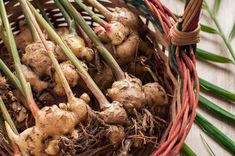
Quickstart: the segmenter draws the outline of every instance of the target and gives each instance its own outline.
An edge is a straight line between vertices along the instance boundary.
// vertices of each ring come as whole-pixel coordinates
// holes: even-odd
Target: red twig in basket
[[[196,115],[196,110],[198,102],[199,92],[199,82],[197,73],[196,68],[196,64],[194,52],[195,46],[194,46],[199,40],[199,28],[198,24],[202,5],[202,0],[194,1],[195,0],[190,0],[187,5],[185,9],[185,13],[182,19],[182,22],[180,21],[177,26],[172,27],[170,32],[166,32],[164,33],[170,35],[172,44],[175,45],[175,49],[174,56],[176,60],[178,69],[179,76],[181,77],[182,83],[181,81],[182,89],[181,100],[182,102],[181,107],[182,107],[175,118],[172,122],[169,129],[165,132],[164,136],[168,137],[163,137],[161,146],[154,152],[153,156],[165,156],[169,155],[174,156],[178,154],[193,123],[194,119]],[[158,18],[163,27],[164,32],[167,26],[170,26],[166,23],[162,24],[164,20],[165,21],[170,19],[158,12],[163,10],[163,8],[158,0],[145,0],[145,1],[156,16]],[[165,12],[168,12],[168,16],[170,11],[165,9]]]
[[[166,36],[168,36],[170,28],[172,27],[175,22],[177,22],[177,19],[173,13],[166,7],[159,1],[161,0],[144,0],[147,5],[149,8],[157,18],[159,21],[162,27],[163,31]]]

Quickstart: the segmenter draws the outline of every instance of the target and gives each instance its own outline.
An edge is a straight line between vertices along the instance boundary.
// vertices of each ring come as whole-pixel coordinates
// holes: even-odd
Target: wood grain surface
[[[199,73],[199,76],[211,82],[228,90],[235,92],[235,65],[229,65],[217,64],[198,60],[197,68]],[[200,136],[201,135],[208,143],[214,152],[216,156],[231,156],[231,154],[224,149],[218,144],[209,137],[195,124],[194,124],[188,136],[186,141],[189,146],[193,149],[198,156],[211,156],[204,144]],[[228,36],[230,32],[235,21],[235,0],[222,0],[220,9],[217,17],[219,21],[226,36]],[[232,59],[232,58],[223,41],[219,36],[205,33],[201,32],[201,41],[198,46],[198,47],[209,51],[218,54],[228,57]],[[229,137],[233,140],[235,140],[235,123],[228,122],[222,119],[200,107],[199,106],[198,112],[202,113],[204,117],[205,117],[218,128],[222,131]],[[216,97],[208,94],[203,94],[209,99],[234,114],[235,114],[235,103],[227,102],[222,99]],[[173,11],[178,14],[182,14],[184,5],[182,1],[176,0],[163,0],[162,2],[167,6]],[[215,26],[205,11],[202,12],[201,19],[201,23],[206,24],[210,26],[215,28]],[[214,0],[207,0],[211,7],[213,6]],[[233,47],[235,48],[235,39],[232,42]]]

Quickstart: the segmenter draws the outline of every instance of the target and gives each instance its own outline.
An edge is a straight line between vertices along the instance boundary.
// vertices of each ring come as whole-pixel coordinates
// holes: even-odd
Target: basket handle
[[[168,128],[165,133],[163,138],[162,143],[158,149],[152,154],[155,156],[167,156],[169,155],[174,156],[178,154],[193,123],[194,119],[196,115],[196,109],[198,104],[199,92],[200,92],[199,85],[198,75],[196,69],[196,62],[195,55],[196,45],[200,40],[199,34],[200,32],[199,19],[201,11],[203,0],[189,0],[186,2],[184,14],[177,22],[177,23],[171,26],[167,24],[170,20],[170,16],[175,19],[173,14],[169,13],[169,10],[165,9],[159,0],[144,0],[149,8],[160,22],[164,31],[164,33],[170,44],[169,52],[171,53],[170,64],[179,76],[181,80],[180,86],[177,92],[181,92],[181,100],[176,103],[181,107],[180,111],[174,110],[177,111],[177,116],[173,118]]]

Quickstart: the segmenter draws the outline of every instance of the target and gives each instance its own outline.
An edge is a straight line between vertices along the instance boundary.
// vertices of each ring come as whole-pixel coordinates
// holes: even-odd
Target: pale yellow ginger
[[[21,68],[22,70],[24,75],[28,83],[29,82],[31,84],[32,88],[35,92],[39,93],[48,87],[49,83],[48,85],[48,82],[47,82],[40,80],[38,76],[28,67],[24,65],[23,64]]]
[[[165,90],[164,89],[159,83],[155,82],[156,83],[149,83],[143,86],[143,89],[146,97],[147,103],[150,107],[156,107],[164,105],[167,105],[168,103],[168,97]]]
[[[168,97],[163,87],[158,83],[157,82],[153,83],[149,83],[143,86],[140,80],[136,78],[132,78],[128,76],[127,77],[126,79],[114,82],[111,89],[108,90],[108,94],[111,98],[113,101],[117,101],[123,104],[124,107],[129,113],[133,112],[133,108],[134,109],[138,110],[146,106],[146,104],[148,104],[150,108],[151,107],[166,105],[168,104]]]
[[[50,107],[45,107],[40,110],[37,114],[35,118],[35,126],[27,129],[18,135],[14,134],[14,133],[11,129],[7,123],[6,128],[9,136],[13,142],[17,144],[22,152],[28,155],[33,154],[31,155],[39,156],[43,155],[52,154],[57,155],[58,150],[56,151],[55,147],[58,147],[55,142],[51,142],[46,148],[43,142],[49,137],[56,138],[67,134],[72,132],[77,124],[87,119],[88,113],[88,108],[87,104],[83,99],[79,98],[73,98],[69,103],[65,104],[61,104],[62,108],[57,107],[59,106],[54,105]]]
[[[113,101],[117,101],[123,104],[124,108],[129,112],[133,112],[133,109],[139,109],[144,107],[146,103],[145,96],[145,95],[142,88],[142,83],[139,79],[135,78],[130,78],[132,77],[127,76],[127,78],[119,81],[114,82],[111,89],[108,90],[108,94],[111,98]]]
[[[90,62],[91,61],[94,59],[94,54],[93,50],[87,47],[86,48],[85,42],[81,37],[77,35],[71,34],[68,33],[68,29],[66,28],[62,29],[62,28],[57,31],[61,36],[68,46],[70,48],[77,58],[86,60]],[[58,45],[56,48],[56,53],[61,54],[63,53],[61,48]],[[64,58],[63,56],[59,57],[60,58],[59,61],[66,61],[67,59],[64,54]]]

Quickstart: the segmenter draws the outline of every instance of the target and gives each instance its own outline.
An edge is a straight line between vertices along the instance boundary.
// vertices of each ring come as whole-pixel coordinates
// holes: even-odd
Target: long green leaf
[[[235,102],[235,93],[233,93],[224,89],[213,84],[207,81],[202,79],[203,78],[199,78],[200,81],[200,85],[202,89],[207,89],[205,90],[213,93],[228,100]]]
[[[212,34],[218,34],[218,31],[215,29],[211,27],[201,24],[200,23],[201,27],[201,31],[206,32]]]
[[[224,119],[231,121],[234,123],[235,123],[235,115],[231,113],[220,107],[206,98],[200,95],[199,100],[200,105],[204,106],[212,112],[217,116],[219,116]]]
[[[231,41],[235,36],[235,23],[234,21],[233,27],[230,33],[229,38]]]
[[[31,95],[31,89],[29,84],[26,80],[24,76],[23,72],[21,68],[21,62],[20,57],[18,53],[15,41],[13,34],[8,18],[5,8],[5,6],[3,0],[0,0],[0,14],[2,21],[2,26],[5,32],[7,37],[7,41],[9,41],[9,44],[11,49],[10,53],[11,52],[15,65],[15,69],[16,69],[17,76],[21,84],[21,85],[26,97],[28,96],[26,95]]]
[[[21,85],[19,80],[11,71],[7,66],[2,60],[1,58],[0,60],[0,70],[4,72],[4,73],[8,78],[11,82],[13,82],[16,88],[19,89],[19,90],[23,96],[24,94],[24,92]]]
[[[208,60],[213,62],[220,63],[228,63],[235,64],[235,61],[232,60],[228,58],[218,55],[212,53],[199,48],[197,48],[196,52],[196,56],[200,58]]]
[[[235,154],[235,142],[232,140],[217,128],[213,125],[201,115],[198,112],[197,115],[195,119],[195,123],[206,133],[218,143],[221,145],[227,150],[233,154]]]
[[[186,156],[196,156],[195,152],[186,144],[184,143],[181,150]]]
[[[213,14],[216,15],[217,14],[220,7],[221,1],[222,0],[215,0],[215,2],[213,8]]]

